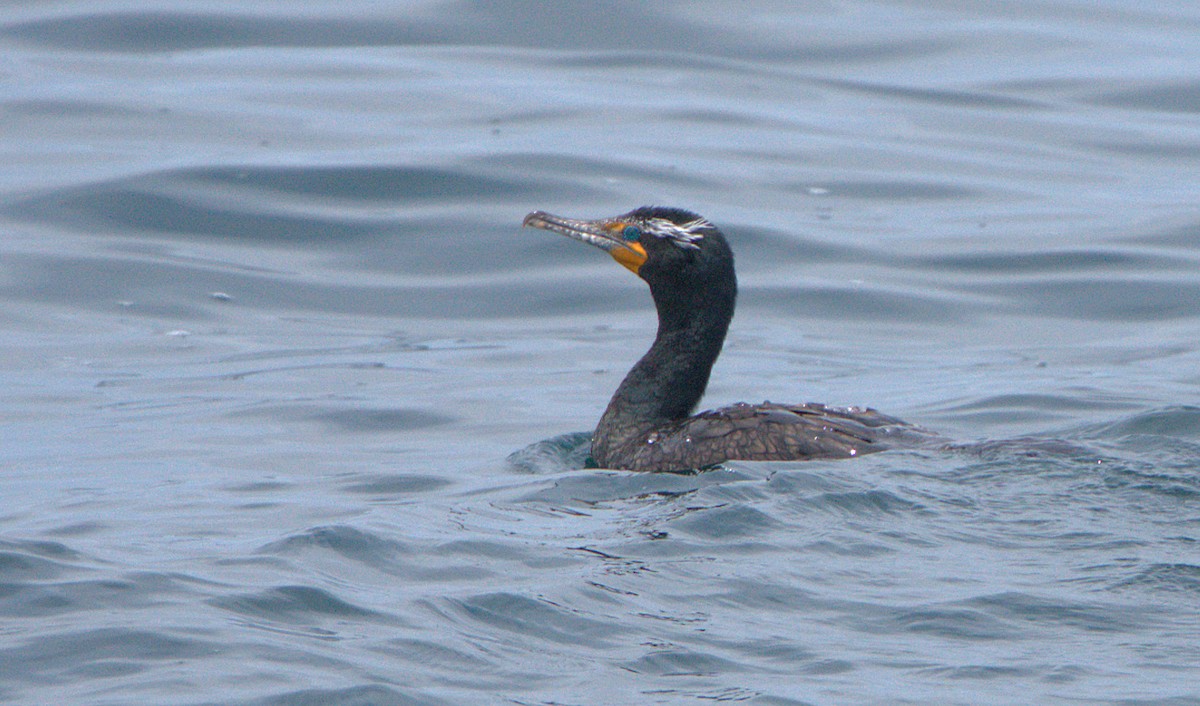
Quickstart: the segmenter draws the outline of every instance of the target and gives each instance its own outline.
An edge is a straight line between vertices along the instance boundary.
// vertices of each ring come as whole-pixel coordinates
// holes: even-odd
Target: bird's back
[[[686,470],[706,467],[730,460],[764,461],[803,460],[823,458],[847,458],[888,449],[887,438],[898,430],[912,427],[901,421],[868,408],[834,407],[816,403],[784,404],[765,402],[758,405],[742,403],[705,412],[659,427],[618,450],[610,458],[599,461],[606,466],[646,471]]]

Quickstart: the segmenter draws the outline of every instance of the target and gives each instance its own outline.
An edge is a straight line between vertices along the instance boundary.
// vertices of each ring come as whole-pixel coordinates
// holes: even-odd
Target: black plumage
[[[819,404],[737,404],[691,416],[706,388],[713,363],[719,356],[735,306],[737,287],[732,252],[723,234],[707,220],[687,210],[646,206],[620,216],[590,221],[564,218],[541,212],[529,213],[524,225],[557,232],[601,248],[648,283],[659,317],[658,331],[652,347],[632,368],[614,394],[593,435],[591,453],[600,467],[645,471],[695,470],[730,460],[792,460],[851,457],[887,448],[882,438],[907,424],[869,409],[831,407]]]

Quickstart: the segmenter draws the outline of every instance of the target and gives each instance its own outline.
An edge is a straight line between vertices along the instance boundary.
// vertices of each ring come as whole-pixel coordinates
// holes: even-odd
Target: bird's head
[[[721,232],[708,220],[690,211],[667,207],[645,206],[619,216],[594,220],[564,218],[540,211],[533,212],[525,217],[523,225],[559,233],[605,250],[618,262],[650,284],[653,290],[657,282],[669,281],[676,285],[686,283],[701,284],[710,277],[732,277],[732,254]]]

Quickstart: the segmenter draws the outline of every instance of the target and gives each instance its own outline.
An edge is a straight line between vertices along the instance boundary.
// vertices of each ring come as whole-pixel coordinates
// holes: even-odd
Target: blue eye
[[[635,226],[631,225],[627,225],[621,233],[626,241],[637,241],[641,236],[641,230]]]

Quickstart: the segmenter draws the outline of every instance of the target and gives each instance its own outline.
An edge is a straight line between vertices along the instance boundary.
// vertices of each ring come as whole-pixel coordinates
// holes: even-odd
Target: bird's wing
[[[880,428],[904,423],[869,409],[829,407],[817,404],[789,405],[765,403],[761,405],[740,404],[705,412],[681,422],[670,434],[672,443],[699,449],[709,448],[714,456],[722,456],[721,460],[798,460],[816,458],[846,458],[885,449],[887,445],[880,439]]]

